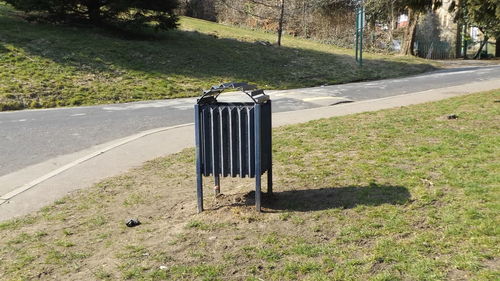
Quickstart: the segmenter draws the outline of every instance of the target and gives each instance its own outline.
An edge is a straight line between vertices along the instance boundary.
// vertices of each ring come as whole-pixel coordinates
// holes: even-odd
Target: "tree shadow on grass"
[[[6,53],[10,51],[1,44],[0,45],[0,55],[2,53]]]
[[[255,43],[230,39],[194,32],[177,30],[159,35],[157,40],[125,40],[111,36],[94,28],[89,28],[33,24],[0,15],[0,23],[3,27],[1,41],[21,48],[30,55],[43,57],[59,64],[92,73],[107,73],[111,75],[123,75],[118,69],[125,69],[146,77],[165,79],[165,85],[158,84],[158,90],[175,93],[200,90],[213,84],[233,80],[250,82],[266,88],[295,88],[392,77],[421,72],[433,69],[432,65],[406,63],[406,62],[366,59],[363,69],[357,67],[352,56],[299,48],[265,46]]]
[[[368,186],[352,186],[312,189],[296,190],[276,192],[271,196],[263,195],[263,207],[269,211],[296,211],[303,212],[323,210],[337,208],[346,209],[353,208],[360,205],[369,206],[376,206],[385,204],[400,205],[407,203],[411,195],[407,188],[400,186],[393,186],[372,184]],[[254,192],[250,192],[246,198],[245,205],[254,205]]]

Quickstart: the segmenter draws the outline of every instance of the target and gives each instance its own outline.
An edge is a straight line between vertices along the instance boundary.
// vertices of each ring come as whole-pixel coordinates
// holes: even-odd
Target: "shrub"
[[[178,5],[177,0],[6,0],[6,2],[23,11],[35,17],[45,17],[53,22],[86,21],[96,25],[112,25],[122,27],[152,26],[156,29],[166,30],[177,27],[177,23],[178,17],[174,14],[174,10]]]

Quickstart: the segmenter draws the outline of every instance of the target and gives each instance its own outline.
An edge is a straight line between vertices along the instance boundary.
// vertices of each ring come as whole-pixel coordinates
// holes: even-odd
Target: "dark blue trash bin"
[[[212,88],[204,92],[195,105],[195,120],[197,187],[198,207],[199,212],[203,211],[203,176],[214,176],[217,196],[220,192],[220,177],[247,177],[256,179],[256,190],[255,194],[256,210],[261,211],[261,177],[266,171],[268,178],[268,193],[272,195],[272,144],[271,101],[264,91],[245,83],[226,83]],[[220,94],[227,89],[238,89],[250,98],[252,102],[218,102],[217,99]]]

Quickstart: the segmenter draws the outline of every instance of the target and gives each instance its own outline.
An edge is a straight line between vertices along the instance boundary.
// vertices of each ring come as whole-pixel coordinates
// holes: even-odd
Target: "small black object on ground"
[[[134,227],[139,225],[142,223],[137,219],[131,219],[127,221],[126,224],[127,227]]]
[[[454,114],[450,115],[449,116],[448,114],[447,119],[451,120],[458,119],[458,115]]]

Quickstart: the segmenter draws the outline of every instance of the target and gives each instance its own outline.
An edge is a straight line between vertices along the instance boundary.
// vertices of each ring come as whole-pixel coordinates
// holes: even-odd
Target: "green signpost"
[[[363,31],[364,27],[365,15],[363,3],[361,0],[359,6],[356,10],[356,40],[355,44],[356,52],[356,61],[361,67],[363,64]]]

